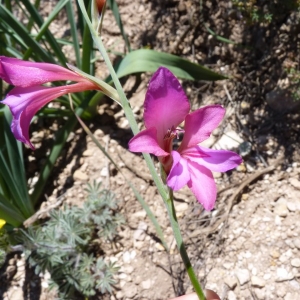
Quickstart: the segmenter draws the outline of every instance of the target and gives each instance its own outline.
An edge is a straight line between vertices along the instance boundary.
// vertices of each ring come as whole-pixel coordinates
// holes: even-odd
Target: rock
[[[236,288],[238,281],[237,283],[237,278],[235,277],[227,277],[224,279],[224,283],[232,290],[234,290],[235,286]]]
[[[141,284],[142,288],[147,290],[151,288],[152,284],[152,283],[151,279],[147,279],[149,280],[142,281]]]
[[[137,287],[133,284],[128,284],[127,284],[125,289],[124,287],[124,293],[125,298],[134,299],[134,298],[137,294],[138,292]]]
[[[107,177],[109,175],[109,171],[107,167],[103,167],[105,168],[102,168],[100,172],[100,176],[105,177]]]
[[[284,296],[284,300],[296,300],[299,295],[300,294],[292,293],[287,293],[285,297]]]
[[[289,182],[290,182],[291,185],[297,189],[299,189],[300,191],[300,181],[299,180],[295,178],[291,178]]]
[[[266,94],[266,101],[269,106],[274,110],[280,112],[285,112],[289,111],[290,112],[294,112],[298,110],[300,106],[300,101],[295,101],[295,100],[292,96],[290,91],[287,89],[282,89],[278,88]]]
[[[116,294],[116,298],[119,299],[123,299],[124,297],[124,295],[122,291],[118,291]]]
[[[300,239],[298,238],[293,241],[295,247],[299,250],[300,250]]]
[[[84,151],[82,155],[85,157],[87,157],[92,156],[95,151],[92,149],[88,149]]]
[[[279,251],[278,251],[274,249],[270,252],[270,254],[271,256],[276,259],[280,257],[280,255]]]
[[[74,180],[84,181],[88,181],[89,178],[86,174],[79,170],[76,170],[73,175]]]
[[[130,251],[125,251],[123,254],[123,261],[124,263],[128,263],[135,258],[136,254],[136,251],[134,250]]]
[[[146,216],[146,211],[144,210],[140,211],[138,211],[133,214],[132,216],[135,218],[145,218]]]
[[[257,299],[261,300],[265,300],[266,299],[265,296],[265,291],[262,289],[254,289],[254,293],[257,298]]]
[[[274,209],[274,213],[278,216],[282,217],[286,217],[287,216],[289,211],[288,210],[287,206],[286,201],[284,198],[280,198],[276,203]]]
[[[288,201],[287,203],[287,207],[289,211],[293,212],[297,210],[296,204],[293,202]]]
[[[176,212],[185,212],[188,208],[189,207],[188,203],[187,203],[183,202],[185,203],[181,203],[175,206],[176,210]]]
[[[227,297],[228,300],[237,300],[237,298],[234,292],[233,291],[229,291]]]
[[[238,147],[243,141],[238,134],[234,131],[229,131],[225,133],[224,133],[217,143],[216,143],[214,147],[215,149],[232,150],[238,148]]]
[[[278,287],[277,285],[276,292],[276,293],[278,297],[282,297],[282,298],[286,295],[287,291],[285,287],[286,286],[280,285]]]
[[[252,276],[251,278],[251,282],[252,286],[256,287],[261,288],[265,286],[265,280],[260,278],[256,276]]]
[[[295,258],[291,260],[291,265],[294,267],[299,268],[300,266],[300,259],[299,258]]]
[[[246,269],[241,269],[236,272],[236,275],[239,281],[240,285],[244,285],[246,283],[250,280],[250,274],[248,270]]]
[[[15,289],[10,289],[10,295],[6,298],[11,299],[23,299],[23,291],[22,287],[18,287]]]
[[[145,239],[147,227],[148,227],[146,223],[144,222],[139,222],[138,228],[135,231],[133,236],[134,240],[139,241],[143,241]]]
[[[285,268],[281,267],[279,269],[278,267],[276,272],[277,276],[276,281],[278,282],[290,280],[294,278],[294,275],[288,272]]]

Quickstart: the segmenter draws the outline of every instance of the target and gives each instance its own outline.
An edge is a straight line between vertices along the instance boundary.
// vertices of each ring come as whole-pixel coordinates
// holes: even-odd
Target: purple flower
[[[241,157],[234,152],[222,150],[214,150],[205,148],[197,144],[207,139],[223,118],[226,109],[219,105],[212,105],[204,107],[190,113],[190,104],[179,82],[176,78],[168,69],[161,67],[156,71],[151,80],[146,95],[144,106],[144,119],[146,129],[142,131],[132,138],[129,143],[129,150],[133,152],[142,152],[154,154],[160,161],[167,175],[167,185],[172,189],[176,191],[187,185],[201,204],[207,211],[213,209],[216,199],[216,187],[212,173],[212,171],[219,172],[224,172],[234,168],[239,165],[242,161]],[[184,135],[181,143],[178,149],[173,150],[173,139],[177,138],[180,131],[184,131]],[[176,128],[184,121],[184,130]]]
[[[8,83],[15,86],[8,94],[6,98],[1,103],[8,105],[12,113],[13,117],[11,128],[15,138],[26,144],[33,149],[34,148],[29,139],[29,126],[32,119],[36,112],[51,101],[65,94],[82,91],[99,89],[98,85],[74,72],[60,66],[48,63],[38,63],[0,56],[0,78],[4,80]],[[74,81],[78,83],[54,87],[46,87],[41,84],[53,81]]]

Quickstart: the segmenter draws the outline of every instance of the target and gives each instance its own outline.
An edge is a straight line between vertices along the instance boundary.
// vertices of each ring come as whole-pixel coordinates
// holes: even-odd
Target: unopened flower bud
[[[106,2],[106,0],[97,0],[95,1],[98,11],[99,15],[101,15]]]

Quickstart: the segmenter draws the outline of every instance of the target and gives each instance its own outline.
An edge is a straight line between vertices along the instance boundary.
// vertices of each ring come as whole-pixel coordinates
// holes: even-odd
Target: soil
[[[293,300],[300,299],[300,239],[298,226],[300,210],[300,167],[299,156],[300,102],[293,99],[297,90],[296,79],[288,73],[291,68],[298,70],[299,57],[298,40],[300,32],[298,12],[286,9],[276,10],[270,23],[252,21],[229,1],[208,1],[203,3],[195,0],[180,1],[118,0],[125,31],[134,50],[145,47],[178,55],[227,75],[229,79],[216,82],[201,82],[181,81],[191,102],[193,110],[205,105],[218,103],[226,107],[226,115],[222,123],[205,144],[210,147],[234,150],[243,154],[244,164],[231,172],[214,174],[219,192],[215,209],[209,213],[203,210],[187,188],[175,193],[175,203],[182,232],[192,264],[202,285],[215,291],[224,299],[262,299]],[[118,283],[112,295],[99,296],[95,299],[167,299],[193,291],[178,254],[164,205],[152,181],[145,163],[140,154],[129,153],[127,145],[132,135],[125,116],[118,106],[108,99],[98,108],[99,114],[89,125],[92,132],[144,198],[157,218],[164,231],[170,250],[169,254],[164,250],[149,219],[122,176],[79,126],[70,138],[62,160],[56,167],[45,194],[47,199],[42,207],[56,203],[63,194],[65,204],[80,205],[86,196],[84,190],[87,182],[97,181],[114,192],[119,200],[121,213],[126,217],[126,223],[121,229],[115,243],[103,245],[105,256],[118,264],[120,269],[117,275]],[[3,299],[54,299],[56,294],[47,288],[47,274],[25,280],[25,261],[18,255],[10,257],[1,277],[10,279],[4,288],[0,288]],[[141,129],[143,125],[143,101],[151,74],[144,74],[140,77],[130,76],[122,81]],[[115,51],[124,52],[124,43],[109,8],[103,26],[104,43]],[[45,150],[43,146],[30,156],[36,157],[31,165],[32,170],[38,169],[39,163],[45,156]],[[51,136],[38,130],[33,134],[32,141],[37,144],[42,138],[51,140]],[[34,292],[26,298],[24,282],[30,283]],[[64,34],[58,23],[51,28],[59,36]],[[227,43],[211,33],[207,28],[232,42]],[[99,76],[104,76],[103,64],[99,61]]]

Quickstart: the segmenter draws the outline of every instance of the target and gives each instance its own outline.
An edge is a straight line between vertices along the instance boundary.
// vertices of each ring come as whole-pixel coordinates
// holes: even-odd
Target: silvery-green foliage
[[[102,293],[111,292],[114,284],[116,283],[113,277],[117,269],[115,265],[105,260],[105,257],[100,257],[98,252],[96,256],[92,250],[100,249],[101,240],[112,240],[117,232],[117,229],[124,221],[120,215],[116,213],[117,203],[111,191],[105,190],[101,190],[100,184],[93,184],[87,187],[88,197],[82,208],[75,206],[70,207],[66,205],[61,210],[53,210],[50,214],[50,219],[42,226],[38,226],[34,228],[29,228],[25,240],[25,252],[31,265],[34,266],[37,273],[48,271],[51,275],[51,282],[50,286],[58,288],[60,299],[73,299],[78,293],[86,297],[93,296],[98,292]]]

